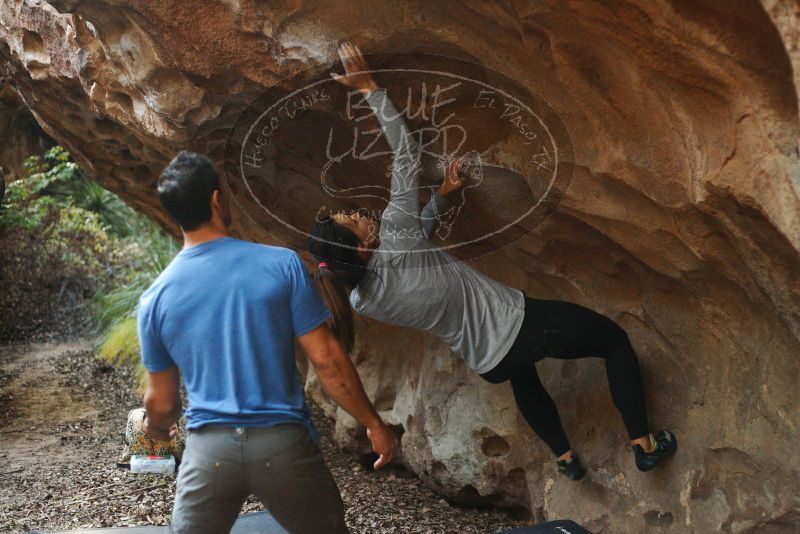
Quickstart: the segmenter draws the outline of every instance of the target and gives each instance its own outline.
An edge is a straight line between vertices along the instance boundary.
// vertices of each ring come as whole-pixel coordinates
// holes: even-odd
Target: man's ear
[[[231,214],[229,210],[229,206],[226,201],[227,199],[222,196],[220,189],[217,189],[212,192],[211,203],[212,201],[212,209],[218,213],[220,220],[225,227],[228,227],[231,223]]]

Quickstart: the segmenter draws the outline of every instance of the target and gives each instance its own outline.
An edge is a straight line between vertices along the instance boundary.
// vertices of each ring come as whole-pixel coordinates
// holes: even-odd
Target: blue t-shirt
[[[330,313],[318,296],[309,275],[297,254],[290,249],[251,243],[229,237],[208,241],[181,251],[140,298],[137,314],[138,331],[143,364],[148,371],[159,372],[175,366],[179,368],[188,395],[187,428],[192,429],[210,424],[226,426],[268,426],[291,422],[305,424],[314,438],[318,436],[311,422],[294,356],[294,339],[312,330],[329,318]]]

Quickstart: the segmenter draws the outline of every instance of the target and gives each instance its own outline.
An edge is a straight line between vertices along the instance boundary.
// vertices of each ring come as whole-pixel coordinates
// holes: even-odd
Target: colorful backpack
[[[137,408],[129,412],[123,439],[123,449],[121,457],[118,463],[124,466],[128,466],[132,455],[162,456],[173,455],[179,464],[185,445],[185,437],[179,426],[177,435],[166,441],[153,439],[146,434],[144,427],[144,421],[146,417],[145,408]]]

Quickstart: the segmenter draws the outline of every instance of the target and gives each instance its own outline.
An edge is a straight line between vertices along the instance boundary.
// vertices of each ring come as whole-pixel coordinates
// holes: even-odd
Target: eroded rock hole
[[[33,54],[42,54],[47,55],[47,50],[43,41],[40,35],[28,30],[24,30],[22,42],[23,49],[26,53]]]
[[[492,457],[504,456],[510,452],[510,445],[505,439],[498,435],[494,434],[484,438],[481,443],[481,449],[484,455]]]
[[[662,512],[659,510],[649,510],[644,515],[644,519],[646,524],[651,527],[655,527],[666,528],[671,526],[674,520],[672,512]]]

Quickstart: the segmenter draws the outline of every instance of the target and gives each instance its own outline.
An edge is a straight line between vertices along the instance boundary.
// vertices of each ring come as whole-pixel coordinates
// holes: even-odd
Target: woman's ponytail
[[[349,290],[343,283],[338,275],[327,265],[321,264],[314,277],[322,297],[327,304],[332,314],[329,324],[334,335],[340,342],[348,353],[352,351],[355,338],[354,317],[349,301]]]
[[[353,349],[355,338],[355,330],[353,313],[349,301],[349,294],[363,279],[367,273],[365,262],[357,255],[358,239],[350,230],[341,226],[328,216],[324,218],[313,227],[308,242],[309,251],[319,263],[319,268],[313,275],[322,297],[332,313],[330,325],[332,331],[348,353]]]

